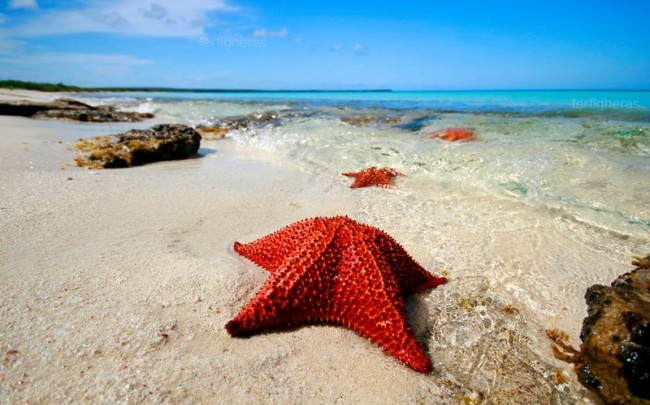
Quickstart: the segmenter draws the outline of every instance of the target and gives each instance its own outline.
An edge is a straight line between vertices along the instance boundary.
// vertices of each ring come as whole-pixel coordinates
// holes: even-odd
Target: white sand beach
[[[5,101],[19,101],[42,102],[47,102],[52,101],[57,98],[63,98],[68,97],[71,95],[65,92],[55,93],[27,90],[10,89],[0,88],[0,100]]]
[[[524,207],[515,215],[499,218],[481,214],[504,208],[490,201],[449,194],[432,203],[431,216],[408,220],[429,230],[424,235],[400,223],[402,218],[411,215],[404,202],[421,207],[423,202],[387,189],[350,190],[347,178],[335,179],[310,172],[267,151],[228,139],[201,143],[200,157],[127,169],[93,171],[74,166],[72,145],[75,139],[151,126],[156,120],[135,124],[81,124],[0,116],[0,327],[0,402],[5,403],[451,403],[475,404],[487,400],[497,403],[598,403],[581,387],[569,365],[554,359],[543,330],[556,327],[569,333],[575,346],[586,309],[582,295],[591,283],[608,283],[628,268],[628,252],[613,249],[597,252],[575,248],[578,243],[557,232],[550,224],[531,219]],[[260,288],[268,274],[232,251],[233,241],[251,241],[302,218],[345,215],[387,231],[431,273],[447,275],[450,283],[407,300],[410,321],[436,369],[428,375],[414,372],[359,335],[340,326],[312,325],[240,339],[230,337],[223,327]],[[1,99],[52,99],[52,94],[1,90]],[[474,231],[477,225],[490,230],[483,240]],[[550,250],[556,255],[539,257],[537,252]]]

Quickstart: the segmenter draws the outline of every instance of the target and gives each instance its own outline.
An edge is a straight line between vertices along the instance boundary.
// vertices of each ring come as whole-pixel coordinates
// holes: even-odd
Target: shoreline
[[[493,200],[450,194],[427,202],[397,191],[375,190],[350,193],[348,182],[311,173],[273,153],[228,139],[202,142],[198,158],[157,163],[134,168],[95,171],[74,167],[74,152],[68,149],[78,138],[150,127],[157,119],[137,123],[89,124],[0,116],[4,139],[0,147],[0,182],[5,197],[1,205],[0,274],[5,281],[0,288],[0,309],[6,325],[0,333],[0,352],[7,360],[0,374],[0,393],[10,401],[168,402],[224,400],[229,401],[283,403],[287,400],[368,403],[380,401],[454,403],[478,398],[479,391],[470,387],[506,379],[514,391],[502,388],[495,400],[556,399],[594,401],[578,383],[570,366],[553,358],[543,329],[552,326],[568,331],[575,344],[586,308],[582,300],[583,289],[597,279],[612,279],[614,259],[596,266],[574,290],[556,292],[574,275],[564,270],[588,263],[587,256],[545,258],[551,268],[541,275],[525,267],[537,260],[533,250],[536,245],[571,243],[549,229],[544,240],[528,237],[532,226],[521,207],[521,217],[484,225],[497,228],[483,245],[496,250],[475,252],[470,245],[461,246],[466,252],[447,249],[454,241],[471,240],[474,225]],[[382,352],[378,347],[345,328],[317,325],[259,334],[247,339],[232,339],[223,327],[257,291],[268,274],[232,252],[234,241],[248,242],[303,218],[345,215],[388,231],[428,271],[449,274],[450,284],[407,299],[408,317],[437,371],[427,375],[415,373]],[[410,214],[403,202],[431,206],[432,233],[423,236],[401,224],[399,218]],[[576,293],[577,308],[560,309],[556,297]],[[520,291],[522,284],[512,278],[515,271],[531,291]],[[521,243],[515,248],[509,245],[513,235]],[[526,386],[533,387],[526,393],[515,389]]]

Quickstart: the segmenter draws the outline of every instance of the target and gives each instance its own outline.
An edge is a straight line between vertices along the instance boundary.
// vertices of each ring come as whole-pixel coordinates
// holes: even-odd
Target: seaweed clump
[[[555,343],[552,348],[556,357],[573,364],[579,380],[584,386],[597,393],[608,404],[650,404],[650,255],[644,258],[637,258],[631,263],[638,268],[620,276],[608,287],[601,285],[593,285],[587,290],[585,297],[588,307],[588,315],[584,320],[580,336],[582,343],[579,351],[568,344],[568,335],[553,330],[546,333]]]
[[[141,165],[157,161],[185,159],[197,153],[200,145],[201,135],[190,127],[183,125],[177,125],[161,124],[145,130],[133,130],[117,135],[110,135],[78,140],[75,147],[80,153],[75,159],[78,166],[94,169],[105,168],[122,168]]]

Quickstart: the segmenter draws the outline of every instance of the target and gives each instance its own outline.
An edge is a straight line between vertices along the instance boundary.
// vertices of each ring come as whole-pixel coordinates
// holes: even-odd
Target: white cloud
[[[276,31],[275,31],[264,29],[258,29],[253,32],[253,37],[266,38],[283,38],[287,36],[288,35],[288,31],[286,27],[283,27]]]
[[[359,55],[363,55],[367,54],[367,50],[365,46],[361,44],[357,43],[352,46],[352,51],[357,54]]]
[[[14,33],[21,36],[45,36],[61,34],[88,33],[103,33],[140,36],[171,37],[200,37],[205,35],[205,27],[210,24],[215,12],[235,12],[236,8],[226,3],[226,0],[118,0],[84,0],[84,6],[73,9],[62,9],[43,13],[26,24],[15,28]]]
[[[10,0],[9,4],[9,8],[12,9],[26,8],[33,9],[37,9],[38,5],[35,0]]]
[[[367,55],[367,48],[363,45],[359,43],[354,44],[351,46],[343,45],[338,43],[330,46],[329,49],[332,52],[352,51],[355,55]]]

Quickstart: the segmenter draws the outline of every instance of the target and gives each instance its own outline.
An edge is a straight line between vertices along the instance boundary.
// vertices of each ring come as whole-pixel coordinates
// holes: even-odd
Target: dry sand
[[[47,102],[52,101],[57,98],[63,98],[70,97],[70,93],[61,92],[59,93],[52,93],[28,90],[16,90],[6,89],[0,88],[0,100],[5,101],[20,101],[43,102]]]
[[[91,171],[74,167],[71,146],[76,138],[117,132],[153,124],[76,124],[0,116],[0,318],[0,403],[50,403],[71,402],[106,403],[179,402],[206,403],[479,403],[484,394],[496,403],[526,403],[541,399],[555,403],[590,402],[567,366],[553,360],[541,325],[530,325],[522,313],[500,314],[506,303],[479,298],[489,281],[481,278],[467,279],[461,287],[452,283],[408,300],[409,315],[437,370],[427,376],[414,372],[351,331],[334,326],[306,326],[289,331],[261,334],[245,339],[230,338],[223,327],[258,290],[268,274],[232,253],[232,242],[253,240],[292,222],[312,216],[354,215],[358,203],[345,182],[332,184],[261,151],[255,151],[229,140],[204,142],[198,158],[120,170]],[[492,331],[491,338],[465,345],[462,339],[482,336],[480,329]],[[416,250],[417,240],[394,235],[409,250]],[[580,325],[579,315],[561,321],[568,325]],[[465,300],[462,288],[473,288],[473,299]],[[26,92],[9,92],[15,97],[37,97]],[[452,300],[454,309],[440,309]]]

